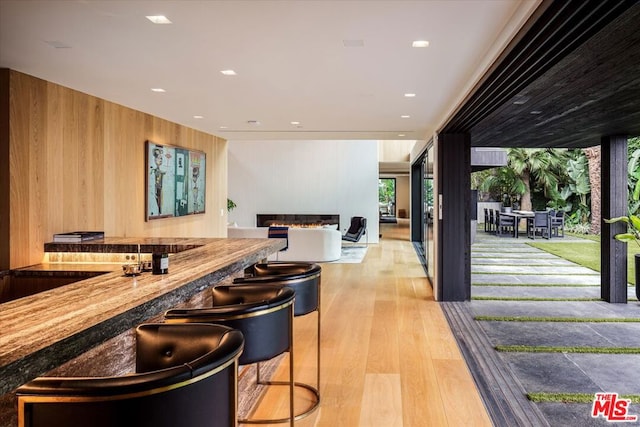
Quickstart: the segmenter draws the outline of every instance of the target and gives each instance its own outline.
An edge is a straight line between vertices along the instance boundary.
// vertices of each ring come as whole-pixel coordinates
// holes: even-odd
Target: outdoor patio
[[[610,304],[600,300],[600,273],[580,266],[528,245],[532,240],[525,237],[504,239],[479,230],[471,250],[472,298],[470,302],[443,303],[444,309],[497,425],[599,426],[613,424],[602,417],[591,418],[592,402],[596,391],[640,397],[640,306],[633,287],[628,288],[628,304]],[[525,397],[531,393],[568,394],[563,398],[574,397],[580,392],[585,403],[566,403],[559,401],[533,403]],[[627,414],[640,416],[640,403],[632,403]],[[565,242],[576,238],[567,236],[544,242]],[[498,352],[496,346],[505,346]],[[516,348],[506,346],[525,346]]]

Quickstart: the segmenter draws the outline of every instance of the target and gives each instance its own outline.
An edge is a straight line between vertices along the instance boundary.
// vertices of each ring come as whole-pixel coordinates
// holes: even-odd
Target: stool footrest
[[[310,406],[300,413],[294,415],[294,420],[297,421],[306,417],[318,408],[320,401],[320,395],[318,389],[308,384],[298,382],[294,382],[294,386],[297,387],[303,388],[309,391],[315,396]],[[273,424],[290,422],[290,417],[275,419],[253,419],[249,418],[245,419],[238,419],[238,422],[242,424]],[[265,386],[288,386],[291,384],[286,381],[261,381],[257,384]]]

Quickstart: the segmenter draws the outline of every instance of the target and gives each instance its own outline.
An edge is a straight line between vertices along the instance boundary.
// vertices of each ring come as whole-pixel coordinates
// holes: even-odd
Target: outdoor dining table
[[[500,212],[500,215],[512,217],[514,218],[515,227],[514,228],[514,237],[517,238],[519,237],[519,223],[522,218],[532,218],[535,216],[533,211],[515,210],[510,212]]]

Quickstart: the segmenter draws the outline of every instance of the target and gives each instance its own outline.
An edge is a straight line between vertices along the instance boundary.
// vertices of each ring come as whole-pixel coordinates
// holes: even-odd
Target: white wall
[[[351,216],[365,216],[368,221],[368,243],[377,243],[379,234],[378,211],[378,164],[377,141],[373,140],[342,141],[328,140],[278,141],[228,141],[228,197],[238,205],[229,215],[229,222],[235,222],[240,226],[255,226],[256,214],[340,214],[340,229],[343,234],[349,226]]]

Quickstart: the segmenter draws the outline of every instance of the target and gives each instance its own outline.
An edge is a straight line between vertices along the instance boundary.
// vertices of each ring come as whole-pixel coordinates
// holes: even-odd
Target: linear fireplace
[[[340,215],[312,214],[256,214],[256,225],[259,227],[266,227],[274,225],[303,226],[312,226],[335,225],[339,228],[340,220]]]

